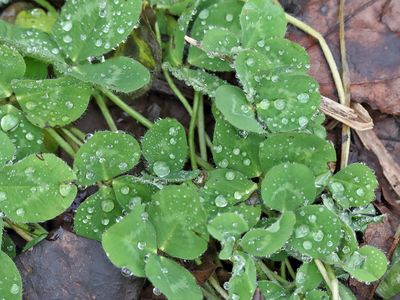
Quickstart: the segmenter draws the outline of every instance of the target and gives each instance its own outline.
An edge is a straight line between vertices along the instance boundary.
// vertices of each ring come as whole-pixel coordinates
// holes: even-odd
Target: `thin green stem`
[[[332,293],[333,296],[334,292],[334,288],[332,284],[332,282],[327,270],[326,270],[325,266],[320,260],[316,259],[314,261],[323,278],[328,286]],[[337,300],[336,298],[335,300]]]
[[[99,108],[107,124],[111,131],[118,131],[118,129],[114,121],[106,104],[102,95],[98,93],[96,93],[95,92],[94,97]]]
[[[51,14],[55,16],[59,15],[58,14],[57,10],[48,2],[45,0],[35,0],[35,2],[44,8]]]
[[[280,266],[280,275],[282,278],[286,278],[286,266],[284,261],[281,261]]]
[[[47,128],[46,130],[49,135],[54,139],[63,150],[73,158],[74,158],[75,154],[75,152],[69,143],[65,141],[63,137],[57,133],[54,129],[51,128]]]
[[[285,263],[287,267],[289,273],[294,280],[296,276],[296,274],[293,269],[293,268],[288,258],[286,258],[285,261]]]
[[[191,164],[193,170],[198,168],[197,167],[196,155],[195,140],[195,136],[194,138],[197,118],[199,107],[201,94],[199,92],[195,92],[193,107],[193,112],[191,116],[190,124],[189,129],[189,148]]]
[[[213,169],[212,165],[211,165],[206,161],[205,161],[201,158],[198,156],[196,156],[196,158],[197,164],[205,170],[209,171]]]
[[[21,237],[26,241],[29,242],[33,240],[35,238],[28,232],[27,232],[23,229],[18,226],[18,225],[7,219],[4,219],[5,223],[12,229]]]
[[[166,80],[170,88],[174,93],[188,112],[190,116],[193,114],[193,111],[188,101],[185,97],[177,87],[174,82],[168,71],[163,68],[163,73]]]
[[[223,298],[227,300],[229,297],[225,290],[221,287],[219,283],[215,278],[216,277],[212,276],[208,279],[208,281],[211,285],[218,293]]]
[[[219,298],[215,295],[211,293],[212,292],[207,289],[203,287],[201,287],[202,292],[204,296],[206,299],[215,300],[219,300]]]
[[[205,133],[204,112],[204,99],[202,94],[200,98],[199,108],[197,120],[198,137],[199,143],[200,153],[200,157],[205,161],[209,160],[208,159],[207,154],[207,149]]]
[[[69,129],[71,132],[81,140],[84,141],[86,137],[86,134],[79,129],[74,127],[73,127]]]
[[[260,260],[258,260],[257,263],[262,271],[263,271],[270,280],[276,283],[281,283],[285,285],[286,286],[290,285],[290,282],[289,282],[271,270]]]
[[[121,99],[116,95],[107,89],[101,88],[101,92],[106,96],[115,104],[119,107],[129,115],[145,127],[148,128],[152,127],[152,122],[128,105]]]
[[[81,146],[83,145],[83,142],[76,137],[70,130],[63,128],[61,130],[67,137],[73,141],[76,145]]]
[[[339,282],[331,266],[329,265],[325,265],[325,267],[326,269],[331,282],[332,288],[332,296],[333,300],[340,300],[339,289]]]

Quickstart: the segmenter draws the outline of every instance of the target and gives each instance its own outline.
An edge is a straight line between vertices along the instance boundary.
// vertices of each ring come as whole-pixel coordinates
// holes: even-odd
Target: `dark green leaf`
[[[7,254],[10,258],[14,259],[16,255],[16,246],[13,241],[8,235],[4,235],[2,241],[0,236],[1,250],[2,251]],[[2,230],[1,227],[0,225],[0,230]],[[1,236],[1,232],[0,234]]]
[[[242,233],[248,230],[248,225],[246,221],[240,216],[234,213],[222,213],[214,218],[210,221],[207,227],[209,233],[216,239],[220,241],[224,240],[228,237],[237,237]]]
[[[12,90],[10,84],[13,79],[21,78],[25,73],[26,66],[23,57],[16,51],[12,49],[5,45],[0,45],[0,69],[3,70],[0,74],[0,98],[7,98],[12,94]]]
[[[0,294],[2,299],[11,300],[18,300],[22,299],[22,281],[19,273],[17,268],[9,256],[1,251],[0,252],[0,266],[1,264],[0,273]]]
[[[213,28],[208,30],[205,34],[202,42],[202,46],[205,51],[211,56],[227,56],[231,55],[231,53],[235,48],[239,47],[239,40],[237,36],[228,30],[224,28]]]

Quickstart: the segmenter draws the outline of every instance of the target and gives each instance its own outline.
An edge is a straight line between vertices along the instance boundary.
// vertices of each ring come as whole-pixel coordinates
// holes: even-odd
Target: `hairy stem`
[[[94,97],[99,108],[107,124],[111,131],[118,131],[118,129],[114,121],[106,104],[102,95],[98,93],[96,93],[95,92]]]
[[[50,128],[48,128],[44,130],[48,131],[47,132],[57,143],[65,152],[73,158],[74,158],[75,154],[75,152],[69,143],[65,141],[63,137],[57,133],[54,129]]]
[[[193,107],[193,112],[191,116],[190,124],[189,129],[189,146],[191,165],[193,170],[198,168],[197,167],[196,154],[195,139],[194,134],[195,136],[195,130],[197,118],[199,107],[201,94],[199,92],[195,92]]]

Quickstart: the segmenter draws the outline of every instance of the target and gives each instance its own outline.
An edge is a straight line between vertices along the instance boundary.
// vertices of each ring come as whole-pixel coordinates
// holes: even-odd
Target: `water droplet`
[[[18,125],[19,121],[17,117],[13,115],[9,114],[7,114],[1,119],[0,124],[1,129],[5,132],[8,132],[14,130]]]
[[[61,196],[65,197],[69,195],[72,189],[72,185],[70,184],[60,184],[59,188],[59,192],[61,195]]]
[[[125,30],[122,26],[117,28],[117,32],[120,34],[124,34]]]
[[[226,207],[228,203],[224,196],[222,195],[218,195],[215,199],[215,203],[217,207]]]
[[[274,101],[274,107],[278,110],[283,110],[285,107],[285,101],[281,99],[277,99],[279,100]]]
[[[159,290],[157,287],[154,287],[153,290],[153,294],[157,296],[160,296],[161,294],[160,288]]]
[[[101,221],[102,225],[107,226],[109,223],[110,222],[109,219],[102,219]]]
[[[16,210],[16,214],[21,217],[25,215],[25,210],[23,208],[19,208]]]
[[[309,241],[304,241],[303,244],[303,248],[307,250],[313,249],[312,248],[312,243]]]
[[[0,202],[5,201],[7,198],[7,196],[5,192],[0,192]]]
[[[301,225],[295,229],[295,234],[296,238],[302,238],[306,236],[307,234],[308,236],[309,231],[309,227],[306,225]]]
[[[309,100],[309,95],[305,93],[300,93],[297,97],[298,101],[301,103],[307,103]]]
[[[29,133],[26,134],[25,137],[27,140],[32,141],[34,140],[34,138],[33,134],[29,132]]]
[[[320,230],[317,230],[319,231],[313,233],[312,235],[314,240],[318,242],[322,241],[323,237],[324,237],[324,233]]]
[[[205,9],[201,11],[198,16],[200,17],[198,18],[205,20],[203,19],[207,19],[209,15],[209,11],[206,9]]]
[[[114,209],[114,205],[115,206],[113,201],[109,200],[103,200],[101,203],[101,207],[104,212],[110,212]]]
[[[227,171],[225,174],[225,178],[230,181],[235,179],[235,173],[232,171]]]
[[[253,66],[255,61],[254,60],[254,59],[250,57],[250,59],[249,57],[246,61],[246,64],[249,66]]]
[[[140,240],[137,244],[137,248],[140,250],[144,250],[146,246],[146,242],[140,242]]]
[[[63,37],[63,41],[68,44],[69,43],[73,42],[72,41],[72,37],[70,35],[66,35]]]
[[[67,101],[65,104],[66,108],[71,109],[75,106],[74,105],[71,101]]]
[[[178,128],[171,127],[170,129],[169,127],[169,135],[173,136],[177,136],[178,132]]]
[[[302,117],[299,117],[298,122],[300,126],[301,127],[305,127],[308,123],[308,118],[304,116],[300,116]]]
[[[358,188],[356,191],[356,194],[361,197],[365,195],[365,193],[363,189],[362,188]]]
[[[13,283],[10,289],[10,293],[14,295],[18,294],[20,290],[19,286],[18,285],[14,283],[14,285]]]
[[[267,100],[265,99],[263,100],[259,103],[259,107],[264,110],[267,110],[269,108],[270,104],[271,103]]]
[[[67,32],[71,30],[72,28],[72,22],[68,21],[67,21],[62,25],[62,29]]]
[[[130,189],[128,186],[125,186],[121,187],[120,191],[123,195],[127,195],[129,193]]]
[[[34,110],[32,109],[36,108],[37,104],[33,102],[27,102],[25,105],[25,107],[29,110]]]
[[[163,178],[164,177],[168,176],[170,173],[170,169],[168,165],[164,162],[162,161],[158,161],[154,163],[153,168],[154,173],[159,177]]]

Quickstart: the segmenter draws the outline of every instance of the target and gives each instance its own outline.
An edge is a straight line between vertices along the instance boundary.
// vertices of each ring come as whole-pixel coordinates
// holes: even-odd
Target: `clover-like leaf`
[[[232,50],[240,45],[240,42],[237,36],[228,30],[224,28],[217,28],[219,27],[210,29],[206,32],[202,41],[202,46],[205,51],[211,56],[219,56],[230,55]]]
[[[326,174],[329,170],[328,163],[336,161],[336,154],[333,144],[316,136],[304,133],[280,133],[269,135],[267,139],[260,144],[260,159],[261,167],[264,172],[268,172],[273,167],[281,163],[288,162],[300,163],[305,165],[312,170],[315,177],[316,177]],[[285,152],[281,150],[285,148]]]
[[[352,207],[365,206],[375,199],[375,190],[377,187],[378,183],[372,170],[368,167],[360,163],[354,163],[334,175],[329,182],[328,187],[333,197],[341,207],[346,208]]]
[[[311,291],[317,288],[321,283],[323,279],[321,274],[318,269],[315,263],[313,261],[311,262],[307,262],[303,263],[297,270],[296,273],[295,284],[296,282],[296,287],[300,289],[302,292]]]
[[[288,293],[286,289],[282,287],[277,283],[270,281],[264,281],[264,280],[258,282],[258,286],[261,292],[265,299],[274,300],[279,300],[288,299]]]
[[[261,41],[265,41],[274,38],[282,38],[286,31],[286,26],[287,24],[284,12],[280,5],[271,0],[248,0],[245,4],[240,15],[240,19],[242,43],[245,47]]]
[[[114,179],[112,183],[116,199],[121,206],[126,210],[133,210],[138,205],[142,203],[147,203],[151,201],[152,196],[158,189],[156,185],[152,182],[134,176],[126,175]]]
[[[343,259],[355,252],[358,248],[358,243],[357,238],[354,231],[353,230],[349,225],[344,222],[341,223],[342,227],[343,237],[340,245],[339,248],[338,256],[342,259]]]
[[[75,62],[83,60],[91,56],[99,56],[110,51],[120,43],[124,41],[133,29],[137,22],[141,12],[142,0],[119,1],[107,0],[96,1],[74,0],[68,0],[62,9],[59,17],[53,28],[53,34],[54,38],[66,56],[68,58]]]
[[[128,171],[137,164],[141,155],[140,146],[133,136],[120,132],[115,132],[101,131],[95,133],[79,150],[76,155],[74,162],[74,169],[77,173],[78,180],[79,184],[88,185],[95,183],[96,181],[109,180],[116,176]]]
[[[220,241],[224,239],[229,236],[234,236],[234,237],[238,236],[244,232],[248,231],[248,225],[246,221],[240,215],[233,213],[229,212],[227,213],[222,213],[214,218],[210,221],[207,227],[209,233],[216,239]]]
[[[355,278],[359,281],[366,282],[370,282],[375,281],[381,278],[385,273],[387,269],[387,260],[385,254],[377,248],[367,245],[362,247],[357,251],[352,254],[355,255],[361,255],[363,260],[360,265],[354,265],[350,263],[345,263],[343,266],[344,270],[348,272],[351,276]]]
[[[3,70],[0,74],[0,98],[4,98],[8,97],[12,94],[12,90],[10,84],[13,79],[21,78],[25,73],[26,67],[25,62],[22,56],[16,51],[12,49],[5,45],[0,45],[0,69]]]
[[[391,298],[397,295],[400,294],[400,286],[398,283],[398,277],[400,273],[400,260],[398,259],[392,259],[393,263],[385,274],[378,286],[377,290],[377,294],[381,296],[382,298],[387,299],[393,299]]]
[[[356,298],[355,296],[352,292],[347,286],[340,282],[339,283],[339,294],[341,299],[344,300],[356,300]]]
[[[157,253],[156,234],[154,227],[148,220],[148,216],[145,210],[145,205],[139,204],[126,216],[118,223],[112,226],[103,234],[102,243],[103,247],[112,263],[118,267],[123,268],[128,268],[135,276],[144,277],[145,275],[145,257],[150,253]]]
[[[73,76],[82,81],[98,85],[111,90],[127,93],[135,91],[150,83],[150,74],[147,68],[135,60],[127,57],[115,57],[100,63],[94,64],[82,64],[69,68],[66,74]]]
[[[154,174],[161,178],[167,177],[172,172],[180,171],[183,167],[186,161],[188,153],[188,148],[185,130],[181,124],[176,120],[167,118],[168,119],[163,119],[154,124],[146,133],[143,138],[142,143],[143,155],[149,163],[150,168]]]
[[[200,198],[194,186],[184,184],[179,186],[169,186],[165,187],[154,195],[148,211],[150,220],[156,229],[158,248],[172,256],[185,259],[193,259],[198,257],[207,249],[208,235],[206,227],[206,214],[200,201]]]
[[[17,268],[14,263],[8,255],[1,251],[0,252],[0,263],[1,267],[0,272],[0,294],[2,299],[13,300],[18,300],[22,299],[22,282],[21,277]]]
[[[1,250],[11,258],[14,259],[16,256],[16,246],[12,239],[11,239],[9,235],[5,234],[1,240],[1,233],[0,231],[0,236]],[[1,225],[0,227],[0,228],[2,232]]]
[[[289,239],[291,237],[296,220],[295,214],[290,211],[285,211],[278,220],[265,229],[261,228],[258,228],[251,230],[244,235],[240,243],[244,251],[252,255],[264,257],[269,256],[279,251]]]
[[[0,168],[5,164],[13,159],[14,155],[15,155],[16,149],[14,145],[7,135],[4,132],[0,131],[0,143],[1,147],[0,152]]]
[[[146,276],[156,288],[169,299],[180,300],[185,300],[189,299],[198,300],[204,299],[202,293],[199,287],[197,286],[196,281],[192,274],[182,266],[170,259],[151,254],[146,263],[145,270]]]
[[[296,163],[283,163],[270,169],[265,176],[262,182],[261,191],[264,202],[268,207],[281,211],[289,210],[293,210],[302,205],[306,205],[314,202],[316,195],[315,179],[310,169],[304,165]]]
[[[331,299],[326,291],[318,290],[314,290],[307,292],[304,299],[307,300],[327,300]]]
[[[41,222],[51,219],[65,211],[70,205],[75,198],[78,189],[71,182],[76,179],[76,176],[66,163],[52,154],[42,154],[40,155],[31,155],[11,166],[5,166],[0,173],[0,209],[12,220],[18,223]]]
[[[296,212],[296,222],[294,234],[289,241],[289,246],[300,253],[314,258],[323,259],[335,251],[341,240],[341,223],[339,218],[333,213],[323,206],[319,205],[311,205],[299,208]]]
[[[33,28],[50,34],[53,26],[57,19],[57,15],[50,12],[46,12],[42,9],[38,8],[29,9],[23,10],[17,14],[15,21],[15,24],[24,28]]]
[[[58,79],[30,80],[16,80],[12,82],[12,86],[18,101],[28,120],[33,124],[39,127],[47,127],[64,126],[78,119],[85,111],[89,102],[91,91],[91,87],[71,77],[62,77]]]
[[[25,79],[32,79],[39,80],[46,79],[48,75],[48,64],[42,61],[29,57],[24,57],[25,64],[26,66],[26,70],[24,76]]]
[[[228,291],[231,299],[238,299],[249,300],[253,299],[253,295],[256,289],[257,285],[257,276],[256,269],[253,257],[244,253],[235,252],[231,259],[233,263],[232,276],[229,282],[229,287]]]
[[[258,122],[255,117],[255,113],[253,108],[247,100],[242,90],[234,86],[230,85],[225,85],[218,88],[215,95],[215,101],[216,107],[220,110],[222,114],[228,122],[238,129],[256,133],[260,134],[265,133],[264,129],[262,127]]]
[[[191,37],[199,41],[202,41],[205,34],[210,28],[221,28],[229,31],[235,35],[239,35],[240,31],[239,15],[243,6],[242,2],[238,0],[222,0],[202,9],[195,20],[191,32]],[[206,52],[193,46],[189,48],[188,62],[192,65],[214,71],[230,71],[231,69],[229,63],[218,58],[210,58]]]
[[[122,215],[122,209],[116,200],[113,189],[109,187],[101,187],[97,192],[89,197],[79,206],[74,219],[74,226],[75,232],[79,235],[90,239],[94,239],[100,241],[104,231],[115,223]]]

